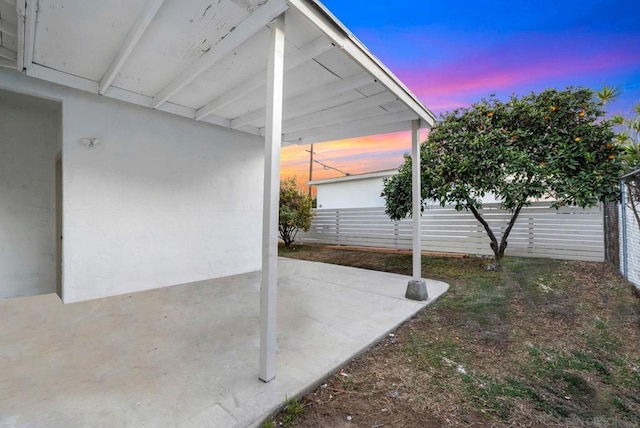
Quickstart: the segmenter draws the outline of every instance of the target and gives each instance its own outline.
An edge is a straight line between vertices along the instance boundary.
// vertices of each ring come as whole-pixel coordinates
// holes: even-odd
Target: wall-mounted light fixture
[[[82,144],[88,149],[95,149],[97,145],[101,144],[101,140],[98,138],[82,138],[81,140],[81,144]]]

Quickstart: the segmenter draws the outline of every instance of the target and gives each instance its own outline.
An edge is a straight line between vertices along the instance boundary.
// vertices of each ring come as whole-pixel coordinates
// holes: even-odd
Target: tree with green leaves
[[[299,230],[309,231],[313,215],[311,206],[313,201],[307,194],[300,191],[297,185],[296,178],[292,177],[281,181],[280,186],[279,215],[279,235],[287,248],[295,241]]]
[[[421,165],[422,199],[438,201],[442,205],[453,204],[457,210],[469,210],[485,229],[494,254],[495,266],[499,266],[507,246],[507,239],[522,208],[539,198],[552,198],[551,206],[557,208],[564,205],[593,206],[605,199],[619,200],[618,182],[621,165],[619,156],[623,150],[613,140],[612,122],[604,119],[604,110],[590,89],[569,88],[563,91],[549,90],[520,97],[513,95],[506,103],[493,96],[469,107],[459,109],[443,114],[421,147]],[[411,159],[407,154],[398,174],[386,180],[382,194],[386,200],[386,212],[393,219],[398,220],[411,214]],[[510,219],[504,227],[499,240],[494,231],[481,214],[482,200],[486,194],[493,194],[500,202],[500,206],[511,213]]]
[[[640,103],[634,107],[634,115],[630,117],[625,117],[621,115],[617,115],[613,117],[613,123],[621,128],[616,137],[618,141],[622,146],[624,150],[622,158],[624,171],[628,174],[632,173],[640,169]],[[625,176],[625,180],[626,198],[626,202],[631,209],[636,219],[638,225],[640,226],[640,173]]]
[[[637,223],[640,228],[640,173],[633,174],[640,169],[640,103],[633,107],[634,112],[631,117],[626,117],[620,114],[613,116],[612,121],[615,126],[619,131],[616,135],[617,140],[624,150],[622,157],[621,156],[626,192],[626,203],[631,209],[636,219]],[[605,106],[623,93],[618,87],[604,85],[603,88],[595,93],[601,104]]]

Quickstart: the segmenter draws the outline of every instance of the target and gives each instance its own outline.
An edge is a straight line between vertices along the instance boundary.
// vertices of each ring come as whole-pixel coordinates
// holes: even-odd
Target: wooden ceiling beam
[[[117,55],[113,59],[110,65],[100,81],[99,86],[99,94],[103,95],[109,87],[126,61],[133,51],[165,0],[148,0],[129,32]]]
[[[212,48],[197,59],[191,66],[186,69],[157,94],[153,98],[153,107],[157,108],[172,96],[210,68],[221,59],[232,52],[248,39],[259,31],[280,15],[285,12],[288,7],[284,1],[280,0],[269,0],[267,3],[261,6],[222,38]]]

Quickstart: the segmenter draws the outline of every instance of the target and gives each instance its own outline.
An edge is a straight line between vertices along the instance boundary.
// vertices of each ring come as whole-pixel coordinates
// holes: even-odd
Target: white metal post
[[[418,120],[413,120],[411,124],[412,150],[412,209],[413,231],[413,280],[421,280],[422,276],[421,271],[421,200],[420,167],[420,158],[419,129]]]
[[[284,13],[272,22],[269,49],[268,53],[265,142],[263,221],[262,258],[260,348],[259,378],[265,382],[270,382],[275,376],[276,358],[276,316],[277,282],[278,272],[277,267],[278,237],[279,195],[279,181],[283,94],[284,66],[284,45],[285,41],[284,24]]]
[[[412,149],[412,212],[413,234],[412,240],[413,274],[412,280],[409,282],[406,294],[407,298],[415,300],[426,300],[428,297],[426,287],[426,283],[422,280],[421,265],[421,207],[422,203],[421,198],[420,167],[419,120],[411,120],[411,127]]]

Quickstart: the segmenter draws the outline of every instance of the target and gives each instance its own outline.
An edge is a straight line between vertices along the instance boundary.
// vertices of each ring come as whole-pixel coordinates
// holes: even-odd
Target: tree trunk
[[[482,224],[491,241],[491,248],[494,254],[494,260],[496,268],[499,268],[507,246],[507,239],[517,219],[523,205],[519,204],[513,214],[506,229],[501,238],[500,243],[498,243],[497,238],[486,221],[482,217],[474,206],[470,204],[467,204],[476,219]]]
[[[286,226],[279,226],[279,234],[284,243],[286,248],[289,248],[293,242],[294,242],[298,232],[298,228],[294,227]]]

